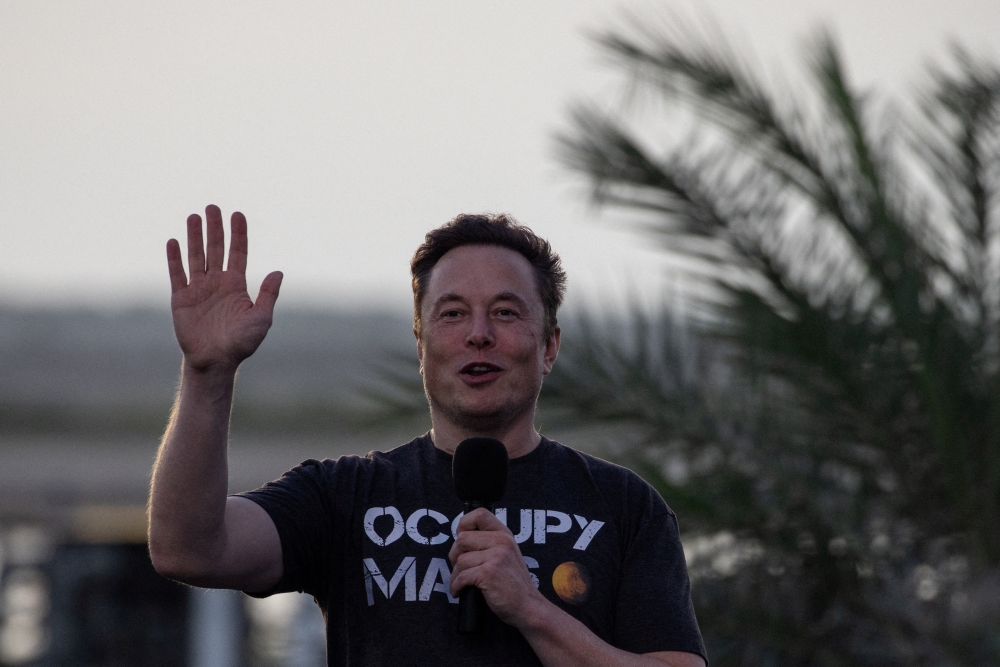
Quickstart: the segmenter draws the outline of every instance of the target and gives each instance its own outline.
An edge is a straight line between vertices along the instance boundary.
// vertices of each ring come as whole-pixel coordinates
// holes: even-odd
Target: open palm
[[[271,324],[274,304],[277,298],[282,277],[281,272],[272,272],[264,278],[255,304],[248,294],[245,275],[247,259],[247,226],[245,217],[239,212],[233,213],[231,220],[231,241],[227,268],[223,271],[224,249],[224,234],[221,210],[211,204],[206,209],[207,244],[203,239],[201,217],[193,213],[187,220],[189,279],[185,273],[179,243],[173,238],[167,242],[167,256],[172,291],[171,306],[175,332],[187,364],[194,369],[233,368],[254,352],[263,340]]]

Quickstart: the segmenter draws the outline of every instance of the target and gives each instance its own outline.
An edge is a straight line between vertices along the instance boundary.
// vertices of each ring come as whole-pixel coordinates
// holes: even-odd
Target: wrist
[[[239,363],[223,362],[199,362],[185,355],[182,361],[182,377],[197,377],[207,379],[215,379],[224,381],[235,378],[238,368]]]
[[[181,394],[200,397],[200,400],[214,401],[219,400],[231,400],[234,389],[237,366],[224,364],[200,365],[192,364],[186,357],[182,364],[180,382]]]
[[[560,610],[537,590],[537,589],[528,598],[513,624],[526,638],[532,634],[544,633],[551,620],[553,613]]]

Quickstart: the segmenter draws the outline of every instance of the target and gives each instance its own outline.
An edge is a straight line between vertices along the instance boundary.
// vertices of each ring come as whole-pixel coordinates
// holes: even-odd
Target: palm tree
[[[595,203],[632,220],[642,233],[657,240],[693,285],[694,310],[642,316],[612,326],[587,316],[575,323],[583,335],[564,353],[543,390],[543,416],[575,423],[613,425],[629,445],[616,452],[655,483],[682,520],[700,619],[716,665],[998,664],[1000,657],[1000,322],[1000,69],[957,48],[947,68],[932,69],[914,104],[896,109],[851,87],[832,36],[820,32],[808,52],[808,88],[794,95],[776,92],[718,37],[700,37],[689,25],[661,29],[637,22],[597,37],[597,44],[649,104],[641,114],[582,105],[573,112],[573,128],[557,140],[562,162],[587,180]],[[670,125],[652,125],[660,114]]]

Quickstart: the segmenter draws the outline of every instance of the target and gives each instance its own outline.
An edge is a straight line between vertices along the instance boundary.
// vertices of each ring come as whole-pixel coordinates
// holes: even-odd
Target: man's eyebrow
[[[526,301],[522,297],[517,294],[513,292],[507,291],[499,294],[494,297],[493,301],[513,301],[518,303],[522,305],[526,305]]]
[[[435,306],[439,306],[440,304],[454,301],[465,302],[463,298],[457,294],[452,292],[441,295],[438,299],[435,300]]]
[[[510,301],[515,302],[523,306],[528,304],[521,296],[514,292],[509,291],[502,292],[493,297],[492,302],[505,301]],[[453,292],[449,292],[440,296],[434,303],[435,307],[439,307],[442,303],[457,302],[465,303],[466,299],[458,294]]]

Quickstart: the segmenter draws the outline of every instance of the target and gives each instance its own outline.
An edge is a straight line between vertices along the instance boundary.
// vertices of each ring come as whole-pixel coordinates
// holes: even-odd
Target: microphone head
[[[452,471],[456,494],[464,502],[479,502],[485,506],[499,501],[505,493],[508,471],[508,453],[502,442],[492,438],[476,437],[464,440],[459,444],[454,453]]]

